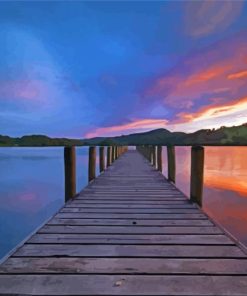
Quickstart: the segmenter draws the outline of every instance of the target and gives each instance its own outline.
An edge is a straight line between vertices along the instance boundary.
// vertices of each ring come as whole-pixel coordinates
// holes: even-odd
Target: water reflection
[[[29,234],[58,210],[64,204],[64,172],[63,151],[63,147],[53,148],[20,148],[14,147],[12,148],[0,148],[0,249],[0,258],[14,247]],[[77,191],[81,190],[87,183],[87,148],[80,147],[76,149],[77,159]]]
[[[247,245],[247,160],[247,147],[205,147],[204,189],[203,198],[203,209],[229,231],[237,238]],[[177,167],[176,180],[176,185],[189,197],[190,167],[190,155],[191,147],[176,147],[176,163]],[[166,150],[164,146],[163,156],[164,158],[163,164],[164,168],[163,172],[167,177],[167,169]]]

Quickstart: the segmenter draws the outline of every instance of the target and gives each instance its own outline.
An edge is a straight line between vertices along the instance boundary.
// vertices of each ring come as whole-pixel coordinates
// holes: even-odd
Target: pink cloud
[[[0,99],[3,100],[14,100],[35,101],[40,101],[42,100],[42,96],[46,91],[47,93],[47,88],[45,84],[41,81],[37,80],[11,80],[5,81],[7,80],[3,81],[0,81]]]
[[[134,120],[129,123],[112,126],[100,128],[98,128],[86,134],[85,137],[88,138],[100,136],[109,136],[118,135],[122,132],[139,132],[144,130],[148,130],[165,127],[167,125],[168,121],[164,119],[138,119]]]

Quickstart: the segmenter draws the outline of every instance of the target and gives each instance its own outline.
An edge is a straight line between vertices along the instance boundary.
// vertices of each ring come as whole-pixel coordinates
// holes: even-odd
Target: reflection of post
[[[65,202],[66,202],[70,199],[75,196],[76,192],[76,159],[75,148],[74,146],[72,147],[64,147],[64,158],[65,178]]]
[[[200,206],[202,206],[203,186],[203,182],[204,164],[204,147],[200,146],[193,146],[191,150],[191,176],[190,193],[190,197],[191,201],[195,202]]]
[[[168,180],[174,183],[175,183],[176,168],[175,157],[175,147],[173,146],[167,146],[167,150],[168,166]]]
[[[89,157],[88,164],[89,162],[88,167],[88,180],[89,182],[94,179],[95,179],[96,160],[96,147],[89,147]]]
[[[100,172],[103,172],[105,169],[105,154],[104,147],[99,147],[100,161]]]
[[[157,161],[158,169],[161,173],[162,171],[162,146],[157,146]]]
[[[112,154],[112,150],[111,152],[112,148],[113,147],[109,146],[107,148],[107,167],[111,165],[112,159],[111,160]]]

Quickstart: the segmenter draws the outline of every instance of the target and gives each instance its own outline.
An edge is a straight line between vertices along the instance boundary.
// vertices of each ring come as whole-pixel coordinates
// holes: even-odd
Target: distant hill
[[[42,135],[35,135],[25,136],[18,138],[13,138],[0,135],[0,146],[64,146],[77,145],[75,146],[100,145],[104,146],[113,145],[141,145],[145,144],[162,145],[236,145],[247,145],[247,123],[239,126],[227,127],[222,127],[218,129],[203,129],[193,133],[171,132],[166,129],[158,129],[142,133],[138,133],[114,137],[97,137],[89,139],[78,139],[56,138],[52,138]]]

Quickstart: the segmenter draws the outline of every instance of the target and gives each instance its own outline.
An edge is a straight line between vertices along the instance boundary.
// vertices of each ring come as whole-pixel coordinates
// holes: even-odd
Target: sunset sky
[[[158,128],[166,128],[172,131],[193,131],[203,128],[238,125],[247,122],[247,1],[176,1],[156,2],[152,1],[72,2],[49,1],[45,2],[12,2],[0,2],[0,135],[21,136],[27,134],[45,134],[49,136],[78,138],[85,137],[118,135],[145,131]]]

